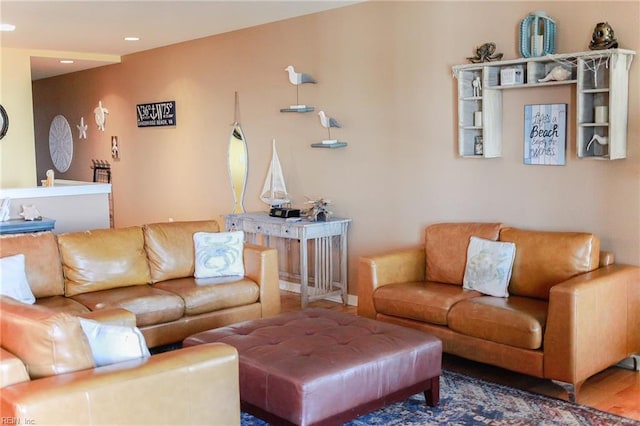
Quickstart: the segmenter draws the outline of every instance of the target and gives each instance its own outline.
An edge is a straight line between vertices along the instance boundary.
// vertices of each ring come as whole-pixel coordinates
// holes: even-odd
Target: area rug
[[[380,425],[389,426],[422,425],[535,425],[539,426],[554,425],[571,426],[576,425],[601,426],[608,425],[639,426],[640,422],[604,412],[588,407],[523,391],[473,378],[457,373],[444,371],[440,381],[440,404],[436,407],[426,407],[423,394],[417,394],[402,402],[396,403],[346,423],[350,426],[361,426]],[[241,426],[264,426],[269,424],[243,412],[241,418]]]

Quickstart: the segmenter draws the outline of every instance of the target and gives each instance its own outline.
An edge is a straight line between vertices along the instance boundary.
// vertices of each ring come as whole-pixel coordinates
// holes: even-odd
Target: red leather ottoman
[[[439,377],[441,373],[442,343],[438,338],[416,330],[325,309],[309,309],[283,314],[270,318],[248,321],[199,333],[184,340],[183,346],[191,346],[210,342],[224,342],[237,348],[240,360],[240,395],[242,409],[271,423],[304,425],[327,424],[340,424],[392,402],[405,399],[418,392],[424,392],[427,404],[434,406],[439,402]]]

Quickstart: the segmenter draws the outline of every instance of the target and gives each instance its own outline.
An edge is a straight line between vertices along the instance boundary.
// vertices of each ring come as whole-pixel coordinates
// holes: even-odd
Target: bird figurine
[[[299,110],[305,110],[307,109],[306,105],[301,105],[299,102],[299,85],[307,83],[316,84],[316,80],[309,74],[296,72],[293,66],[289,64],[285,69],[288,73],[289,82],[296,87],[296,105],[291,105],[290,109]],[[310,108],[311,112],[314,108]]]
[[[571,75],[571,71],[568,70],[558,65],[553,68],[543,79],[539,79],[538,82],[545,82],[553,80],[556,81],[563,81],[568,79]]]
[[[316,82],[314,78],[310,75],[305,73],[300,73],[296,72],[293,66],[289,65],[284,70],[288,72],[289,80],[291,84],[298,85],[302,84],[307,83],[315,84]]]
[[[326,115],[324,111],[320,110],[318,114],[320,118],[320,122],[323,127],[327,128],[329,140],[323,140],[323,143],[328,144],[337,142],[337,140],[331,138],[330,130],[332,127],[337,128],[341,127],[339,123],[333,118]]]

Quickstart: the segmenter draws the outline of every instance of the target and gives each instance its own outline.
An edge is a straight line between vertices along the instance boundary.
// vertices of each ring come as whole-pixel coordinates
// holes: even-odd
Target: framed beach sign
[[[539,104],[537,105],[525,105],[524,126],[524,163],[534,165],[566,165],[566,132],[567,104]]]

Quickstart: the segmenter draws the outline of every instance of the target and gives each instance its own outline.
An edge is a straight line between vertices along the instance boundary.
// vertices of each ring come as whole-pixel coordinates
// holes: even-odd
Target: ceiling
[[[5,48],[33,49],[31,64],[33,80],[54,76],[119,62],[121,56],[181,42],[353,4],[359,1],[335,0],[296,0],[280,1],[262,0],[204,1],[172,0],[102,1],[98,0],[64,1],[0,0],[0,23],[16,25],[14,32],[0,32],[0,47]],[[140,41],[124,41],[125,36],[138,36]],[[60,59],[73,59],[74,64],[61,64]]]

